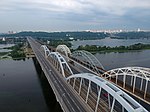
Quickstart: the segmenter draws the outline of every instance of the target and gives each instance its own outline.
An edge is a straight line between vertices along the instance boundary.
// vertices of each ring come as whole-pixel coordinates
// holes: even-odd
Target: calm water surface
[[[46,100],[52,101],[50,100],[52,99],[46,99],[47,96],[42,92],[46,89],[42,89],[43,88],[41,85],[41,80],[40,80],[37,72],[32,59],[26,59],[25,61],[21,60],[20,61],[8,60],[0,60],[0,111],[3,112],[53,112],[55,111],[50,111]],[[51,87],[47,87],[46,90],[48,92],[45,94],[51,95],[49,91],[47,90]],[[43,79],[42,79],[44,83],[45,83]]]
[[[134,51],[126,52],[118,53],[120,52],[102,53],[98,53],[94,54],[102,64],[106,70],[122,67],[131,66],[137,66],[146,67],[150,67],[150,50],[144,50],[140,51]],[[108,38],[97,40],[91,40],[75,41],[71,41],[71,42],[73,46],[72,48],[76,48],[80,45],[91,45],[108,46],[113,47],[118,46],[122,46],[120,45],[127,46],[132,45],[137,43],[141,43],[150,44],[150,39],[112,39],[108,37]]]
[[[13,50],[7,49],[2,49],[6,47],[11,47],[15,45],[16,44],[0,44],[0,52],[9,52]]]
[[[122,67],[134,66],[145,67],[149,67],[150,69],[150,50],[143,50],[141,51],[136,51],[124,52],[120,53],[116,52],[115,54],[115,52],[107,53],[96,53],[95,55],[97,58],[102,64],[106,70]]]
[[[97,40],[89,40],[75,41],[71,41],[72,45],[73,45],[72,48],[75,49],[79,46],[82,45],[88,45],[86,44],[91,45],[106,46],[114,47],[117,46],[122,46],[120,45],[127,46],[132,45],[137,43],[141,43],[150,44],[150,39],[112,39],[108,37],[108,38]]]

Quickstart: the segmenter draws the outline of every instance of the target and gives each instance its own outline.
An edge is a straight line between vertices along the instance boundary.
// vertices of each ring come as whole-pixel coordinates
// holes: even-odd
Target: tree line
[[[138,43],[133,45],[127,46],[115,46],[117,47],[104,46],[90,45],[86,45],[84,46],[82,45],[77,48],[77,50],[85,50],[90,52],[101,51],[124,51],[133,50],[137,50],[150,49],[150,44],[146,44]]]

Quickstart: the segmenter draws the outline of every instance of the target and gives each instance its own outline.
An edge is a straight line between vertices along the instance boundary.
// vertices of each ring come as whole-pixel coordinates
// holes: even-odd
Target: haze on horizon
[[[148,30],[150,29],[150,21],[149,23],[150,17],[150,0],[1,0],[0,5],[0,32],[6,32],[10,30],[17,31],[29,30],[38,31],[69,31],[73,30],[75,31],[82,30],[111,29],[135,29],[139,28],[143,29]]]

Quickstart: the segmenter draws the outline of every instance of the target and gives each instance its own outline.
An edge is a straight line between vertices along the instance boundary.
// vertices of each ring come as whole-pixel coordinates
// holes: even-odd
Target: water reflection
[[[3,112],[49,112],[57,112],[58,107],[59,107],[58,103],[54,100],[55,98],[51,90],[48,86],[46,80],[42,77],[45,75],[38,75],[37,68],[35,68],[34,64],[32,59],[26,59],[24,60],[16,60],[18,61],[12,60],[0,60],[0,106],[0,111]],[[55,107],[55,104],[57,109],[56,110],[52,107]]]
[[[47,104],[50,111],[53,112],[62,112],[62,110],[59,104],[56,99],[55,94],[53,92],[52,87],[51,89],[50,85],[47,80],[39,64],[36,59],[37,58],[33,58],[34,63],[36,68],[37,73],[38,71],[38,76],[40,81],[39,81],[41,85],[44,96],[46,103]]]
[[[105,39],[93,40],[87,40],[75,41],[71,41],[72,45],[72,48],[75,49],[79,46],[82,45],[91,45],[106,46],[114,47],[117,46],[127,46],[135,44],[140,43],[150,44],[150,39],[118,39],[104,38]]]
[[[106,53],[96,53],[95,55],[98,59],[103,65],[106,70],[117,68],[121,67],[134,66],[146,67],[150,67],[150,50],[141,50],[143,51],[126,52],[120,53],[116,52]]]

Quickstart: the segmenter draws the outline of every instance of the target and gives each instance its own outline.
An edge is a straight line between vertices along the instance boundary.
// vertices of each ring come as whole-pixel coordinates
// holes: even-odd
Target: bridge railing
[[[82,73],[84,74],[79,74],[73,75],[67,78],[68,83],[71,85],[80,96],[95,112],[102,111],[102,110],[105,111],[125,111],[132,112],[130,111],[139,112],[149,112],[145,109],[138,103],[132,98],[124,92],[112,84],[105,80],[99,77],[89,73]]]

